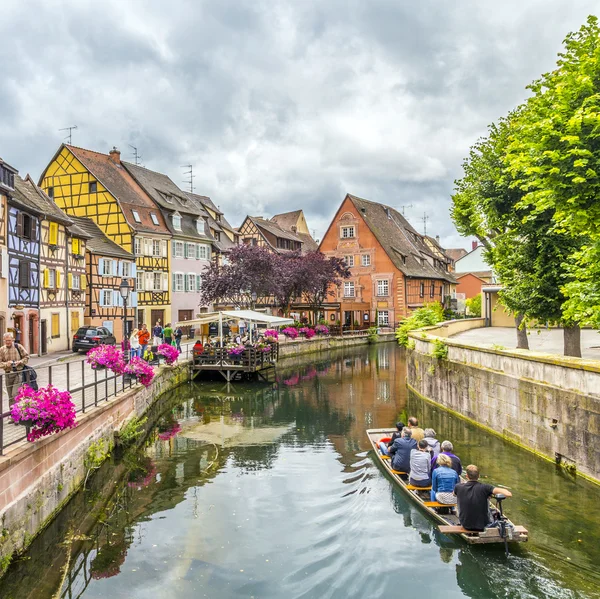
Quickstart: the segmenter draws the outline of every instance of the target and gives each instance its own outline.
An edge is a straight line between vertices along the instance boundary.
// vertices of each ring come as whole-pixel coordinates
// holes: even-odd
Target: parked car
[[[219,337],[219,322],[213,322],[209,324],[209,337]],[[222,328],[224,336],[230,336],[230,327],[228,323],[223,323]]]
[[[103,344],[112,345],[116,345],[116,338],[106,327],[82,327],[77,330],[73,337],[72,344],[72,352],[78,352],[81,350],[87,351],[92,348]]]

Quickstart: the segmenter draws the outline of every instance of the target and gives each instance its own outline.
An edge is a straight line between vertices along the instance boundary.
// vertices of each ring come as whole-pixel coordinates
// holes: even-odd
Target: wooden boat
[[[528,538],[528,531],[522,526],[514,525],[511,521],[507,520],[510,532],[506,539],[502,537],[499,528],[490,528],[480,532],[466,530],[461,526],[454,506],[450,506],[430,500],[430,487],[423,489],[409,485],[407,473],[398,472],[392,469],[390,458],[381,454],[379,450],[379,442],[383,439],[389,439],[396,429],[370,429],[366,431],[370,442],[377,458],[387,472],[398,486],[416,503],[434,519],[439,523],[439,531],[445,534],[458,534],[468,543],[472,544],[493,543],[505,543],[526,542]]]

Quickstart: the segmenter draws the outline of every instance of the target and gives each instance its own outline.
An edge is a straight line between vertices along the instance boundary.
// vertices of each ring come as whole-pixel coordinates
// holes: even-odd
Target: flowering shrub
[[[144,360],[138,357],[133,357],[126,366],[125,373],[135,375],[140,383],[147,387],[150,385],[154,377],[154,369]]]
[[[265,338],[269,339],[270,338],[271,338],[276,341],[278,338],[278,331],[273,329],[266,329],[264,333]]]
[[[231,356],[240,356],[243,352],[245,348],[243,345],[237,345],[239,346],[234,346],[229,348],[227,353]]]
[[[111,345],[101,345],[90,350],[87,354],[86,360],[91,366],[94,369],[105,367],[111,370],[117,374],[123,374],[125,370],[125,365],[123,351]]]
[[[271,347],[267,344],[268,345],[257,346],[257,348],[260,352],[264,353],[268,353],[271,352]]]
[[[76,414],[71,395],[68,391],[60,391],[51,385],[35,390],[25,384],[19,391],[11,410],[11,417],[15,423],[31,422],[32,427],[27,436],[28,441],[32,442],[44,436],[76,426]]]
[[[163,441],[167,440],[175,436],[180,432],[182,428],[180,424],[177,421],[175,424],[171,425],[164,430],[158,432],[158,438]]]
[[[282,330],[283,334],[287,337],[291,339],[296,339],[298,336],[298,329],[293,327],[287,327]]]
[[[315,331],[311,328],[307,327],[303,327],[299,329],[300,334],[304,334],[307,339],[310,339],[315,336]]]
[[[164,357],[167,365],[172,365],[178,358],[179,352],[176,348],[171,345],[167,344],[162,344],[158,346],[156,353]]]
[[[325,325],[321,324],[317,324],[314,329],[317,334],[324,335],[329,335],[329,328]]]

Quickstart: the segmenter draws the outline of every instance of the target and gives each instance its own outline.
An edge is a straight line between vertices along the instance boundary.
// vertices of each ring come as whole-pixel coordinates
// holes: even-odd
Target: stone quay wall
[[[409,333],[414,346],[407,354],[407,381],[411,389],[427,400],[432,401],[506,439],[541,456],[554,461],[600,485],[600,362],[520,350],[495,349],[463,343],[445,336],[456,333],[452,322]],[[438,349],[441,341],[449,351],[446,360],[432,356],[436,341]],[[458,321],[457,326],[465,327],[464,322]]]

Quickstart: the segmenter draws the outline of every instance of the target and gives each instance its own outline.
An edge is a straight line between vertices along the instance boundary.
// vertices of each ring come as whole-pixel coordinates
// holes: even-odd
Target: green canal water
[[[184,385],[160,407],[161,413],[143,448],[112,459],[93,476],[87,490],[77,495],[0,582],[0,598],[112,598],[223,598],[288,599],[421,597],[426,598],[600,598],[600,489],[557,470],[555,466],[455,418],[407,393],[403,352],[394,345],[386,344],[281,363],[276,385],[225,385],[220,382]],[[371,458],[365,433],[366,428],[389,426],[408,415],[417,415],[423,425],[435,427],[439,438],[452,440],[464,463],[477,463],[487,481],[512,488],[514,496],[505,505],[512,519],[530,529],[531,541],[525,546],[514,547],[508,560],[500,547],[468,546],[459,540],[440,535],[432,521],[398,491]]]

